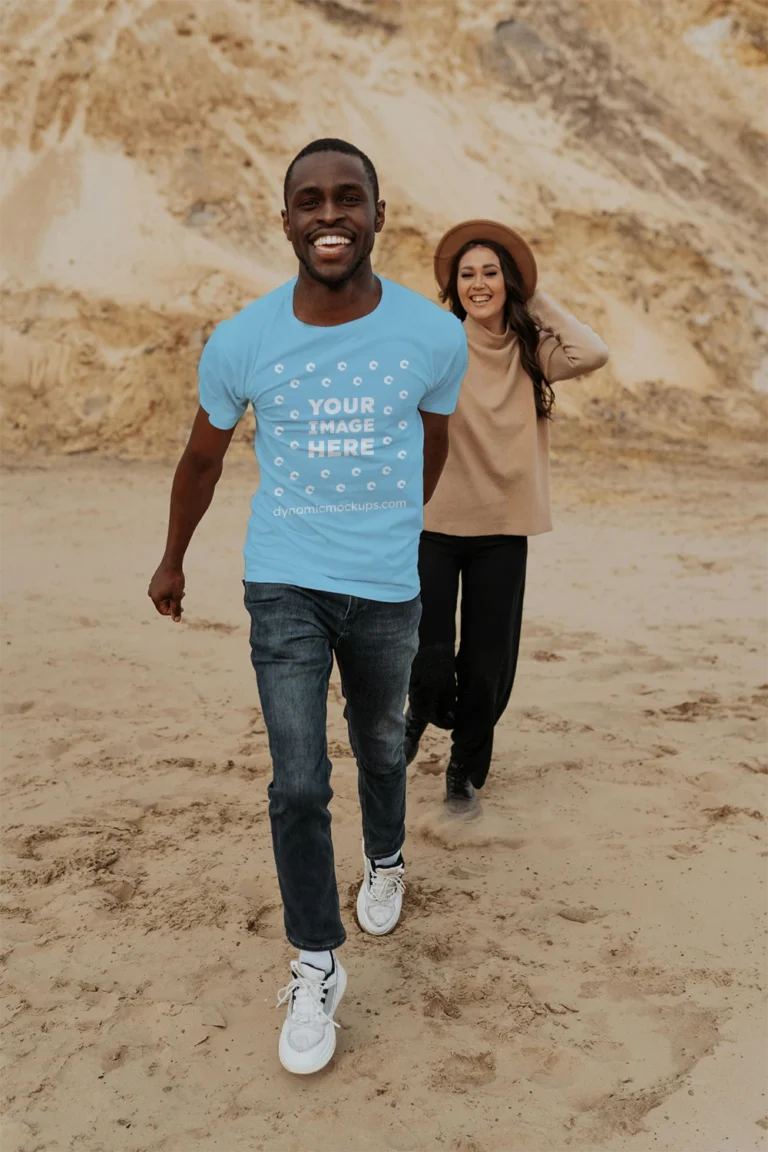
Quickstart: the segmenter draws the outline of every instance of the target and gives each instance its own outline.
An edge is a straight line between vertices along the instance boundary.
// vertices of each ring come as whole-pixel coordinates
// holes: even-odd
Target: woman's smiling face
[[[480,246],[469,249],[461,258],[458,271],[457,283],[458,299],[465,310],[473,319],[487,328],[500,332],[504,331],[504,320],[503,313],[506,300],[506,288],[498,256],[490,248]]]

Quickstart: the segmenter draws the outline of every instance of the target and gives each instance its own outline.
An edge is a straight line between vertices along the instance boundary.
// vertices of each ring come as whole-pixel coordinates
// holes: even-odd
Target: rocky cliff
[[[617,437],[762,436],[768,378],[766,335],[766,203],[768,34],[763,0],[429,0],[6,0],[2,12],[3,105],[2,248],[4,440],[11,451],[167,453],[184,441],[195,402],[195,364],[213,324],[293,273],[292,253],[280,230],[281,187],[286,163],[303,144],[320,134],[347,137],[370,153],[379,170],[389,218],[375,255],[377,269],[433,297],[430,252],[445,226],[470,215],[503,219],[530,235],[539,257],[542,283],[605,336],[613,351],[610,366],[595,377],[560,389],[559,415]]]

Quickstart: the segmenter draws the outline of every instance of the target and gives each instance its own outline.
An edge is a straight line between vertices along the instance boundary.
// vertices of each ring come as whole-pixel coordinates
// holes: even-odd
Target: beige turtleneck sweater
[[[467,315],[464,325],[469,347],[469,363],[455,412],[449,420],[449,456],[436,492],[425,509],[424,526],[426,530],[453,535],[474,536],[498,534],[533,535],[552,530],[549,491],[549,420],[536,417],[533,383],[521,364],[517,337],[509,331],[496,336]],[[536,292],[528,307],[542,329],[537,358],[550,384],[587,374],[605,365],[609,350],[598,336],[543,293]]]

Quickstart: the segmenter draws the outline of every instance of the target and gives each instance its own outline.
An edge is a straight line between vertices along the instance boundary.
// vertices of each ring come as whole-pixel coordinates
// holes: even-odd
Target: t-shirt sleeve
[[[211,425],[222,430],[229,430],[237,424],[247,408],[247,401],[242,394],[242,379],[223,348],[223,335],[221,328],[217,328],[212,334],[203,351],[199,364],[198,372],[200,405],[207,412]]]
[[[427,391],[419,404],[419,410],[437,414],[450,415],[455,410],[462,381],[466,373],[468,362],[468,353],[466,337],[462,326],[458,321],[452,327],[452,338],[445,350],[441,350],[441,356],[436,358],[437,369],[435,382]]]

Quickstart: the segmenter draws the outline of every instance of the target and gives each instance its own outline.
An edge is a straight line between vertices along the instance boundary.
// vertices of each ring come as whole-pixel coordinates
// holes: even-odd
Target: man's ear
[[[290,243],[292,239],[291,234],[288,213],[286,209],[282,209],[281,214],[284,234]]]
[[[386,202],[383,200],[379,200],[376,207],[375,233],[381,232],[385,223],[385,218]]]

